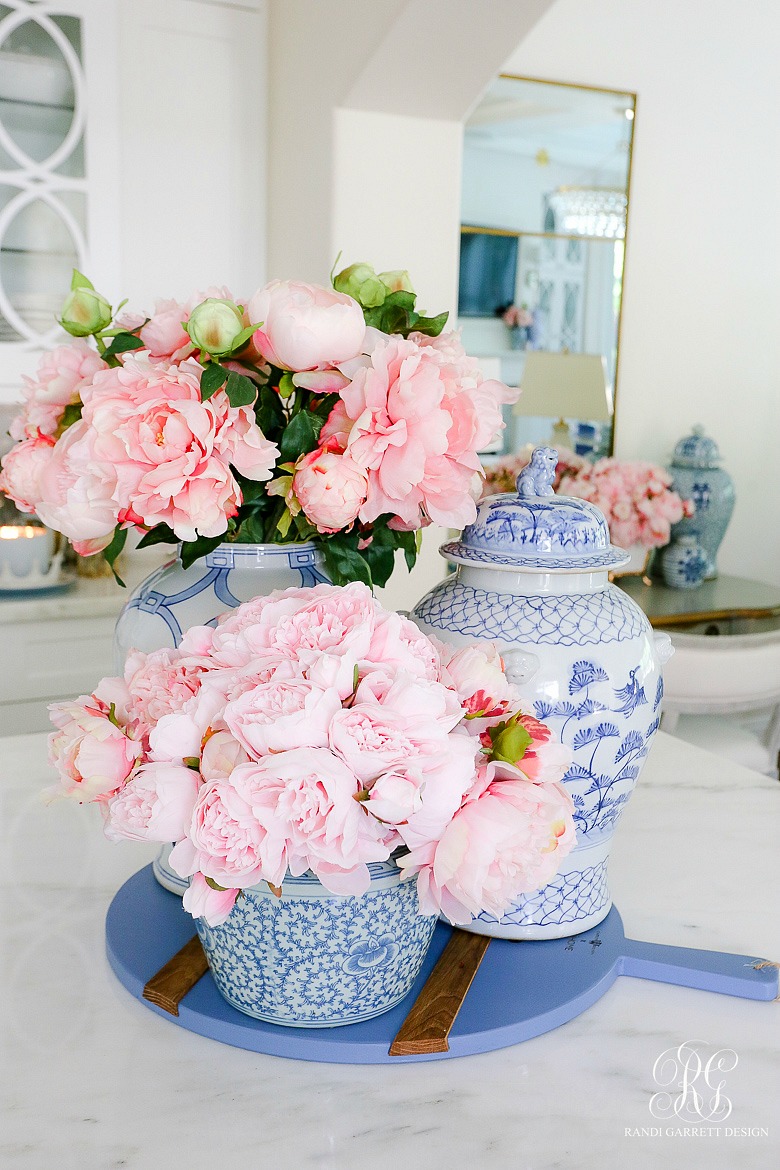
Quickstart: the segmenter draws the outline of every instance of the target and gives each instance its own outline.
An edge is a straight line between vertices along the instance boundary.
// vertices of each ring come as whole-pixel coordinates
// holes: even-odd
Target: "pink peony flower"
[[[356,797],[360,788],[357,778],[345,764],[325,749],[298,749],[266,757],[257,765],[257,776],[264,774],[272,785],[280,785],[276,810],[288,833],[288,862],[291,873],[296,877],[310,868],[326,888],[335,893],[360,895],[368,889],[370,878],[366,862],[387,860],[390,850],[381,840],[382,827],[367,814]]]
[[[125,663],[124,677],[132,698],[133,708],[138,718],[148,726],[152,726],[165,716],[179,710],[198,691],[205,666],[203,660],[193,659],[177,650],[163,648],[146,654],[138,651],[131,651]]]
[[[204,780],[227,779],[239,765],[249,762],[249,755],[237,740],[226,730],[215,732],[208,737],[203,747],[200,763],[200,771]]]
[[[32,439],[39,435],[54,435],[59,425],[66,406],[80,402],[80,388],[90,382],[95,373],[106,368],[107,363],[80,337],[69,344],[60,346],[41,355],[36,378],[23,377],[25,404],[22,413],[13,421],[9,432],[15,440]]]
[[[504,674],[504,665],[497,647],[494,643],[480,642],[458,648],[443,644],[438,647],[442,658],[442,681],[456,691],[466,711],[472,716],[500,715],[506,712],[513,701],[517,705],[518,695]]]
[[[423,845],[398,860],[406,878],[417,873],[418,893],[422,913],[443,913],[455,924],[466,924],[483,909],[499,919],[518,895],[543,887],[555,875],[562,857],[571,850],[575,840],[571,800],[559,785],[537,785],[502,777],[501,769],[489,764],[462,806],[437,840]]]
[[[236,767],[228,778],[216,778],[201,787],[186,836],[171,852],[170,864],[181,876],[188,877],[199,872],[227,889],[247,888],[264,880],[276,886],[281,885],[287,866],[287,833],[283,818],[278,815],[277,805],[283,786],[253,762]]]
[[[367,473],[348,457],[321,449],[315,449],[298,461],[292,483],[292,488],[307,517],[321,533],[333,533],[349,527],[355,520],[366,498],[368,487]]]
[[[303,282],[273,280],[250,299],[247,310],[251,321],[261,323],[253,338],[255,346],[268,361],[281,368],[296,371],[321,370],[351,359],[360,353],[366,330],[362,308],[350,296]]]
[[[49,762],[58,770],[61,786],[56,795],[68,797],[81,803],[102,800],[118,791],[131,775],[142,752],[142,744],[131,737],[125,727],[117,725],[116,716],[105,702],[94,694],[74,700],[49,704],[50,718],[57,729],[49,735]]]
[[[210,885],[201,873],[194,873],[182,900],[183,908],[194,917],[203,917],[210,926],[217,926],[226,921],[235,903],[239,891],[235,889],[221,889]]]
[[[382,610],[377,616],[368,649],[365,656],[370,663],[380,665],[385,670],[391,672],[402,670],[409,674],[439,682],[441,675],[441,661],[438,646],[417,627],[414,622],[399,613]]]
[[[205,403],[200,400],[200,365],[190,359],[177,366],[162,361],[155,366],[145,359],[128,357],[122,367],[105,371],[94,379],[84,408],[85,440],[92,465],[114,479],[114,497],[124,515],[134,523],[149,527],[166,522],[182,540],[221,535],[241,501],[241,492],[227,461],[235,458],[246,474],[258,479],[269,478],[277,453],[242,408],[231,408],[222,390]]]
[[[179,765],[152,762],[142,765],[124,787],[109,799],[106,806],[107,819],[104,828],[105,837],[114,841],[124,839],[169,842],[181,839],[189,827],[201,778],[193,769]]]
[[[139,336],[152,357],[173,360],[183,359],[191,354],[194,348],[191,343],[189,336],[183,328],[182,323],[187,320],[189,313],[185,304],[171,299],[157,301],[154,312],[146,324],[141,328]]]
[[[44,524],[65,535],[83,555],[90,555],[106,547],[112,538],[119,511],[114,499],[115,476],[112,469],[95,464],[91,457],[88,424],[82,420],[67,429],[55,445],[48,460],[41,470],[40,481],[41,498],[36,506],[36,513]]]
[[[320,432],[319,442],[321,449],[336,453],[342,454],[346,449],[353,423],[347,412],[344,402],[339,400],[332,409]]]
[[[257,758],[268,753],[307,747],[325,747],[328,743],[328,729],[335,714],[342,710],[340,697],[336,689],[321,690],[308,681],[299,679],[272,681],[254,687],[226,706],[223,719],[235,738],[251,756]]]
[[[388,513],[401,528],[417,528],[430,521],[459,528],[473,520],[475,514],[474,487],[478,495],[481,467],[477,454],[478,445],[502,423],[497,405],[494,417],[486,408],[495,396],[490,389],[482,389],[476,373],[466,373],[468,360],[450,339],[437,345],[392,337],[374,347],[368,363],[355,369],[352,382],[340,392],[351,423],[345,452],[368,473],[368,496],[358,516],[366,523]],[[495,383],[502,393],[507,389]]]
[[[34,512],[42,499],[41,481],[43,473],[51,458],[54,446],[54,440],[44,434],[20,442],[10,449],[3,459],[0,475],[0,491],[4,492],[23,512]]]

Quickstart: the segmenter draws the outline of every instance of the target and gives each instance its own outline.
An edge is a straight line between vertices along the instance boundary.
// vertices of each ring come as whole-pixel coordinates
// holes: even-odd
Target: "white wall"
[[[780,448],[780,231],[780,156],[772,138],[780,111],[777,47],[780,42],[780,6],[769,0],[746,0],[737,8],[728,0],[656,0],[652,5],[613,0],[557,0],[506,62],[508,72],[638,92],[630,205],[617,410],[617,454],[666,460],[676,439],[699,420],[715,436],[737,487],[737,507],[718,562],[723,571],[780,583],[780,540],[774,474]]]
[[[120,0],[119,54],[120,126],[105,131],[118,134],[120,155],[121,269],[117,288],[107,289],[107,296],[129,296],[132,305],[147,307],[158,297],[185,296],[210,284],[227,284],[237,296],[249,295],[266,281],[266,184],[267,60],[265,0],[241,0],[240,4],[179,0]]]

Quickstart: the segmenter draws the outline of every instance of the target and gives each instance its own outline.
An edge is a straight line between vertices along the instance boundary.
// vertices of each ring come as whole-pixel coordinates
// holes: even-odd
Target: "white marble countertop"
[[[56,591],[43,591],[38,595],[32,592],[17,594],[0,591],[0,625],[85,618],[117,617],[135,587],[165,559],[166,553],[156,548],[147,551],[153,555],[134,554],[133,560],[123,571],[124,589],[111,577],[95,578],[71,577],[69,588]]]
[[[324,1065],[261,1056],[198,1037],[144,1009],[113,977],[104,953],[104,916],[113,894],[125,878],[150,860],[153,850],[129,843],[111,845],[101,837],[96,810],[61,803],[43,807],[38,790],[49,781],[43,735],[0,739],[0,795],[2,799],[2,1098],[0,1164],[8,1170],[229,1170],[268,1166],[278,1170],[396,1170],[400,1167],[482,1170],[709,1168],[763,1170],[780,1163],[780,1003],[760,1003],[622,977],[594,1007],[559,1030],[495,1053],[449,1061],[392,1067]],[[780,879],[777,862],[780,785],[660,733],[618,832],[610,878],[629,936],[649,940],[780,958]],[[692,1040],[737,1052],[738,1065],[724,1077],[733,1112],[720,1126],[702,1120],[695,1133],[665,1135],[669,1125],[650,1116],[654,1063],[664,1050]]]

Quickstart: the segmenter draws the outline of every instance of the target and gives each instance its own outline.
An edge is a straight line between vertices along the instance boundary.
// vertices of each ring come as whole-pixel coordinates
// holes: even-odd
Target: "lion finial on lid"
[[[559,457],[556,449],[551,447],[536,447],[533,451],[530,462],[519,474],[517,480],[517,492],[521,498],[531,497],[535,498],[552,496],[555,494],[552,485],[556,472]]]

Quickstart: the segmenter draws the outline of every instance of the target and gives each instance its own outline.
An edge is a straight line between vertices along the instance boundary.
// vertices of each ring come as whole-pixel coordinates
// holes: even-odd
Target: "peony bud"
[[[379,307],[383,304],[389,288],[375,272],[372,266],[366,263],[356,263],[345,269],[336,276],[333,283],[335,289],[350,296],[365,308]]]
[[[380,273],[378,278],[386,287],[389,292],[394,292],[403,291],[411,293],[415,293],[409,274],[407,270],[393,270]]]
[[[184,327],[192,342],[197,348],[217,357],[224,356],[230,353],[244,331],[243,313],[233,301],[216,298],[208,298],[193,309]]]
[[[98,333],[109,326],[112,320],[112,308],[103,296],[91,287],[79,286],[70,292],[64,303],[60,323],[69,334],[76,337],[84,337]]]

